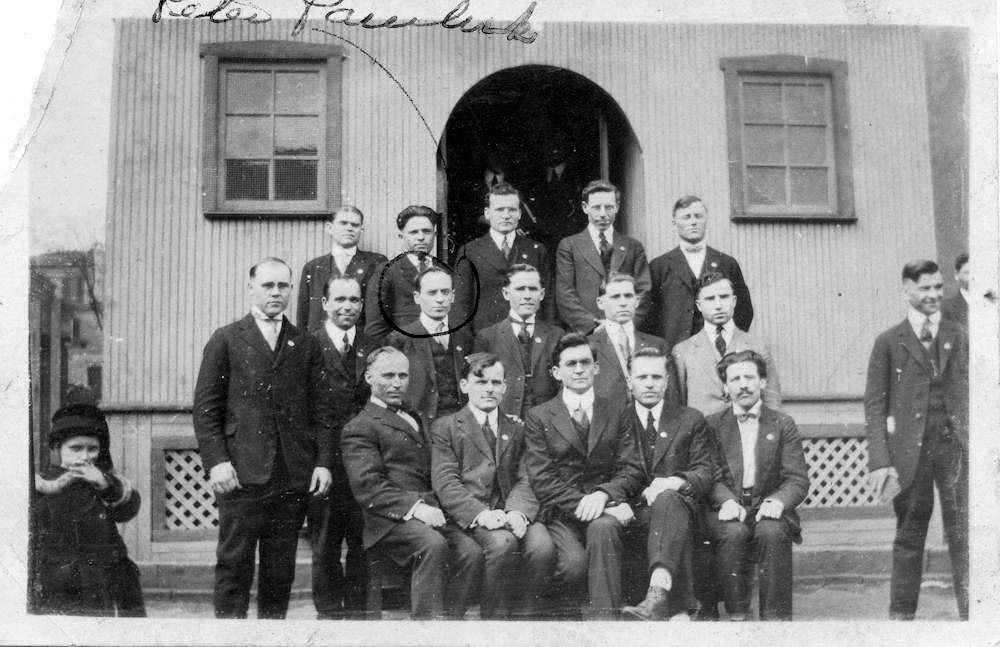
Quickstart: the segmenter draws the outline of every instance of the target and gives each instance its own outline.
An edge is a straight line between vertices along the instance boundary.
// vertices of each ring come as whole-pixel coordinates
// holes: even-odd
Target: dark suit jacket
[[[704,327],[703,318],[695,303],[697,292],[697,282],[680,247],[674,249],[650,262],[651,283],[650,310],[643,330],[663,338],[670,348],[687,339]],[[718,272],[730,279],[737,301],[734,316],[735,325],[744,331],[748,330],[753,319],[753,308],[751,298],[739,265],[735,259],[711,247],[707,247],[701,275]]]
[[[913,480],[926,424],[930,381],[934,370],[925,360],[923,347],[908,321],[904,321],[878,336],[869,359],[864,404],[869,457],[868,464],[869,471],[893,465],[899,474],[900,486],[905,488]],[[938,330],[938,364],[941,376],[944,399],[953,428],[963,444],[968,448],[969,386],[969,350],[967,329],[942,318]]]
[[[354,278],[360,283],[362,299],[366,294],[366,288],[378,265],[387,261],[386,257],[380,253],[358,250],[346,269],[345,273],[341,276],[333,257],[330,253],[308,261],[303,267],[298,288],[296,319],[298,327],[313,333],[322,328],[327,316],[322,306],[323,290],[327,282],[332,276]],[[363,310],[357,325],[363,329],[365,322],[365,314]]]
[[[503,413],[517,416],[521,415],[527,378],[520,351],[520,345],[509,319],[505,318],[499,322],[477,333],[474,342],[474,351],[494,353],[500,357],[505,367],[506,391],[500,407]],[[536,403],[543,403],[554,397],[559,392],[559,383],[553,378],[549,369],[552,351],[559,339],[564,333],[560,328],[541,322],[536,316],[531,354],[531,384]]]
[[[968,328],[968,304],[961,292],[959,292],[954,295],[943,300],[941,306],[941,310],[943,318]]]
[[[466,321],[476,309],[472,321],[472,332],[476,333],[505,318],[510,310],[510,304],[503,299],[501,291],[506,279],[506,273],[510,265],[522,263],[529,264],[539,270],[546,296],[542,303],[539,315],[548,322],[552,322],[555,316],[555,299],[547,249],[543,244],[519,235],[515,236],[509,262],[503,255],[490,236],[487,234],[468,243],[457,252],[455,265],[456,277],[455,287],[456,298],[451,317],[456,323]],[[478,274],[478,290],[472,271],[470,266],[475,266]]]
[[[436,508],[439,504],[431,484],[431,454],[427,419],[420,413],[408,408],[404,408],[418,423],[421,431],[416,431],[403,418],[379,405],[369,402],[361,412],[344,427],[341,436],[341,445],[351,489],[364,517],[363,541],[366,549],[378,542],[395,524],[400,523],[419,499]]]
[[[590,333],[605,316],[596,303],[599,288],[606,275],[599,253],[590,235],[589,229],[560,240],[557,252],[556,301],[560,318],[567,327],[583,334]],[[643,246],[639,241],[615,232],[613,238],[610,271],[627,273],[634,277],[636,292],[639,299],[636,315],[636,326],[640,325],[644,319],[649,306],[650,274]]]
[[[314,466],[330,467],[337,460],[334,433],[333,397],[325,370],[322,351],[316,340],[284,319],[276,357],[250,314],[242,319],[217,330],[206,345],[195,389],[193,419],[201,457],[206,472],[219,463],[231,461],[241,485],[260,485],[269,481],[279,441],[292,486],[297,489],[308,489]]]
[[[458,412],[435,421],[432,426],[432,483],[443,509],[461,528],[468,528],[481,512],[497,508],[500,501],[504,501],[503,510],[522,512],[531,523],[538,514],[538,502],[530,487],[524,463],[524,443],[523,422],[501,413],[498,417],[497,441],[499,445],[498,457],[494,458],[495,448],[490,448],[480,426],[469,408],[465,407]]]
[[[387,343],[403,351],[409,360],[409,381],[407,400],[409,404],[432,420],[436,417],[438,405],[438,386],[431,345],[438,342],[438,337],[413,337],[394,331],[388,338]],[[460,377],[464,357],[472,352],[472,336],[465,328],[452,332],[449,336],[449,348],[453,350],[453,368],[457,383]],[[417,335],[429,335],[419,319],[403,327],[405,332]],[[467,400],[463,393],[458,392],[459,401],[463,403]]]
[[[597,396],[611,400],[619,399],[630,400],[631,396],[627,373],[623,370],[613,343],[610,339],[606,330],[602,328],[600,331],[592,333],[588,337],[597,354],[600,369],[595,377],[594,389]],[[668,380],[666,400],[674,404],[678,403],[677,379],[672,357],[663,339],[636,331],[634,351],[647,347],[656,348],[667,356],[668,372]]]
[[[395,330],[384,318],[380,304],[384,305],[389,316],[399,329],[418,319],[421,308],[414,302],[415,281],[418,271],[407,255],[400,255],[378,266],[368,284],[365,295],[365,334],[372,339],[381,340]],[[451,273],[451,271],[435,258],[430,257],[433,266],[442,268]]]
[[[756,447],[756,481],[751,495],[753,508],[757,508],[766,499],[775,499],[784,505],[783,517],[788,521],[796,542],[801,542],[799,519],[795,509],[807,496],[810,482],[801,437],[795,423],[789,415],[761,406]],[[712,506],[716,509],[729,499],[741,500],[736,493],[742,490],[743,467],[742,443],[737,419],[731,406],[723,411],[708,417],[705,421],[717,444],[716,465],[712,495]]]
[[[632,431],[632,414],[627,403],[595,398],[587,448],[581,444],[569,412],[560,395],[528,411],[525,429],[527,452],[527,469],[532,489],[543,509],[542,521],[563,516],[571,519],[582,497],[600,489],[609,495],[608,505],[630,501],[641,490],[642,470]]]
[[[716,367],[720,359],[714,346],[702,329],[686,340],[674,345],[672,352],[677,373],[677,383],[681,402],[708,415],[716,413],[730,405],[723,382],[719,377]],[[736,328],[725,353],[753,350],[764,358],[767,368],[767,387],[762,393],[761,397],[765,405],[776,410],[781,406],[781,390],[779,376],[768,344],[760,338]]]
[[[639,452],[645,485],[655,478],[677,476],[686,480],[691,487],[692,495],[695,499],[706,501],[712,489],[714,468],[714,446],[703,416],[694,409],[665,402],[657,428],[658,433],[653,453],[651,471],[646,468],[646,445],[643,441],[646,423],[635,414],[635,406],[631,407],[635,442]]]

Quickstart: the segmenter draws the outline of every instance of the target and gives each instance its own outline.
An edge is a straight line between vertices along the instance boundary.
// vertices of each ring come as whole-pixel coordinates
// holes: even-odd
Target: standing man
[[[542,507],[547,529],[556,547],[557,559],[553,579],[557,585],[575,588],[586,577],[589,595],[585,618],[595,620],[615,620],[621,607],[622,591],[621,572],[623,531],[635,517],[628,503],[641,489],[642,470],[631,429],[633,413],[626,402],[607,400],[595,396],[593,386],[598,367],[596,355],[584,336],[569,332],[559,340],[552,354],[552,373],[563,385],[560,395],[530,410],[526,421],[527,469],[532,488]]]
[[[387,344],[397,347],[406,354],[410,365],[408,402],[431,420],[457,411],[464,405],[466,397],[459,389],[463,359],[472,349],[472,335],[465,327],[452,331],[449,316],[454,300],[451,274],[445,269],[433,266],[417,275],[412,298],[420,310],[419,319],[403,327],[403,333],[396,331],[389,335]]]
[[[715,480],[711,496],[712,508],[705,517],[716,547],[718,579],[729,620],[746,620],[749,608],[752,563],[756,560],[759,583],[760,619],[765,620],[792,620],[792,543],[801,543],[801,526],[795,509],[808,495],[809,478],[800,434],[794,421],[787,415],[764,406],[760,396],[767,379],[767,366],[762,357],[751,350],[727,354],[718,365],[719,376],[724,381],[733,406],[706,418],[718,445]]]
[[[364,409],[344,427],[341,438],[345,466],[354,496],[363,512],[365,523],[363,536],[366,550],[381,548],[398,565],[411,567],[411,619],[462,619],[477,590],[483,562],[480,546],[455,524],[447,521],[432,487],[431,474],[431,444],[426,417],[421,412],[403,405],[409,382],[409,362],[403,353],[392,347],[381,347],[368,356],[366,376],[372,395]]]
[[[970,274],[968,253],[961,253],[955,261],[955,277],[959,284],[959,290],[954,296],[942,300],[941,311],[943,318],[968,328],[968,310]]]
[[[653,348],[667,355],[667,360],[670,382],[676,381],[675,373],[669,353],[662,339],[639,332],[635,328],[635,316],[639,300],[635,286],[635,279],[630,275],[612,271],[601,284],[596,301],[604,316],[604,325],[589,335],[588,339],[595,351],[601,369],[595,377],[594,388],[597,396],[611,400],[631,398],[627,365],[632,353],[644,348]],[[670,400],[675,401],[677,397],[675,388],[670,384]]]
[[[637,605],[622,608],[623,616],[643,620],[688,619],[688,611],[696,607],[692,574],[692,533],[700,524],[701,508],[712,487],[713,467],[713,446],[702,415],[695,410],[664,401],[668,386],[670,357],[665,351],[652,347],[643,347],[630,356],[629,371],[634,414],[633,429],[642,464],[645,487],[633,505],[638,523],[627,531],[645,542],[649,573],[649,587],[645,599]]]
[[[718,363],[727,353],[752,350],[762,356],[767,366],[766,386],[762,392],[762,400],[769,408],[779,410],[781,405],[780,384],[776,367],[768,344],[761,338],[737,328],[733,319],[738,303],[730,279],[717,271],[703,275],[698,282],[698,291],[695,303],[702,316],[705,326],[691,337],[675,345],[672,352],[676,367],[681,401],[707,416],[727,408],[726,388],[717,371]]]
[[[456,413],[437,420],[432,427],[432,481],[443,510],[483,548],[484,567],[480,598],[480,618],[485,619],[545,619],[540,612],[547,595],[546,586],[555,565],[555,549],[544,524],[537,522],[538,502],[530,487],[524,465],[524,441],[523,424],[518,418],[500,413],[499,406],[505,386],[504,366],[496,355],[476,352],[465,359],[460,386],[469,399],[468,405]]]
[[[877,337],[869,360],[864,404],[869,456],[869,482],[882,501],[891,499],[898,523],[894,544],[889,616],[895,620],[913,620],[918,605],[926,535],[933,509],[935,484],[942,507],[942,518],[952,566],[955,591],[961,618],[968,619],[968,464],[969,350],[967,329],[943,318],[939,312],[944,283],[936,262],[918,259],[903,266],[902,289],[909,306],[906,319]]]
[[[338,456],[333,468],[333,484],[327,497],[312,500],[309,507],[308,522],[312,547],[312,595],[319,619],[363,618],[366,607],[366,590],[367,570],[362,539],[363,516],[352,495],[343,463]],[[370,388],[364,378],[366,356],[378,346],[360,331],[357,324],[363,305],[360,283],[352,277],[332,277],[326,282],[321,303],[327,317],[323,327],[313,333],[323,351],[326,372],[333,392],[332,404],[336,422],[334,442],[339,446],[340,429],[362,410],[370,395]],[[345,539],[348,547],[345,568],[341,564],[341,547]]]
[[[365,294],[365,333],[372,339],[381,340],[395,329],[389,323],[401,328],[415,321],[420,313],[420,309],[413,299],[415,280],[418,272],[431,267],[445,267],[430,254],[436,241],[438,214],[429,207],[412,205],[400,212],[396,220],[404,251],[401,255],[379,265],[368,284]]]
[[[566,326],[582,334],[590,333],[601,323],[604,314],[596,302],[600,286],[611,272],[624,272],[634,277],[638,303],[636,317],[637,324],[641,324],[649,307],[650,274],[643,246],[639,241],[615,232],[613,226],[619,208],[620,192],[612,183],[598,180],[589,183],[582,191],[582,206],[589,219],[588,227],[583,231],[560,241],[557,252],[556,300],[559,316]]]
[[[328,280],[332,278],[349,277],[354,279],[360,284],[363,296],[367,285],[378,265],[388,260],[381,253],[358,250],[358,244],[364,229],[364,215],[357,207],[345,205],[337,209],[324,227],[331,240],[331,253],[311,260],[303,266],[297,301],[297,323],[299,328],[313,332],[323,329],[327,318],[322,302]],[[358,317],[358,325],[364,327],[364,312]]]
[[[672,221],[681,240],[679,246],[652,261],[650,267],[652,285],[650,310],[645,330],[663,338],[671,349],[703,328],[702,316],[695,306],[698,279],[708,273],[721,273],[730,280],[736,299],[735,326],[747,332],[753,319],[753,305],[738,262],[733,258],[706,245],[705,240],[708,214],[705,204],[697,196],[684,196],[675,203]]]
[[[494,185],[485,196],[484,216],[490,227],[487,234],[468,243],[457,252],[455,265],[456,279],[455,321],[462,322],[472,319],[472,332],[476,333],[504,319],[510,307],[501,294],[509,268],[515,264],[528,264],[538,269],[542,277],[542,288],[551,292],[551,275],[548,252],[544,245],[516,233],[521,216],[522,198],[519,192],[508,183]],[[553,321],[555,314],[549,300],[541,316],[547,321]]]
[[[193,420],[201,458],[219,507],[219,531],[214,596],[216,618],[246,618],[254,572],[254,557],[259,549],[258,618],[284,618],[294,575],[297,537],[306,513],[308,494],[321,498],[331,488],[331,465],[337,463],[332,406],[333,398],[325,371],[322,350],[314,338],[292,326],[282,314],[287,307],[291,290],[291,268],[278,258],[265,258],[250,269],[249,292],[252,310],[245,318],[217,330],[206,345],[194,395]]]
[[[528,410],[537,404],[546,402],[558,394],[558,383],[550,372],[549,361],[555,345],[564,333],[560,328],[539,320],[537,313],[546,296],[539,271],[531,265],[516,264],[509,267],[501,293],[510,308],[506,318],[476,334],[474,345],[475,351],[493,353],[499,356],[505,367],[506,387],[500,408],[503,413],[525,418]]]

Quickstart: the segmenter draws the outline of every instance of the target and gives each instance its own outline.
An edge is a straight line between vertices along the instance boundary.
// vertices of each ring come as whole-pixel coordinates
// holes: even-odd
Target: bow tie
[[[400,411],[400,407],[392,405],[387,404],[386,407],[387,410],[393,412],[393,413],[397,413]]]
[[[737,414],[738,421],[742,423],[747,421],[749,419],[755,419],[758,417],[756,413],[752,412],[743,413]]]
[[[691,254],[700,253],[705,247],[701,244],[696,245],[687,245],[683,246],[684,251]]]

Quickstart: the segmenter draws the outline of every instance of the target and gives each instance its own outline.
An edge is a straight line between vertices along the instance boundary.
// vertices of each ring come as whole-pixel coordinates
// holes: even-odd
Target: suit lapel
[[[283,363],[290,355],[294,353],[296,344],[300,342],[303,334],[300,330],[293,328],[287,318],[282,316],[282,333],[279,337],[277,353],[273,366],[276,367]]]
[[[587,448],[581,443],[572,419],[568,410],[560,394],[560,395],[553,399],[549,409],[553,427],[566,439],[581,455],[587,455]],[[593,421],[591,427],[593,430]]]
[[[627,249],[626,238],[614,232],[611,242],[612,248],[612,253],[609,265],[610,271],[615,272],[619,271],[624,261]]]
[[[508,262],[494,242],[489,233],[477,240],[477,245],[480,249],[480,256],[493,267],[502,272],[506,272],[508,266]],[[517,242],[517,236],[512,247],[512,254]]]
[[[524,368],[520,350],[520,343],[514,334],[512,325],[508,319],[505,319],[500,322],[500,328],[499,335],[501,343],[507,347],[507,357],[513,357],[517,365],[521,367],[523,373],[527,374],[529,371],[529,366]],[[535,327],[537,333],[538,327],[536,316],[536,322]]]
[[[722,257],[721,252],[706,245],[706,252],[704,261],[701,270],[699,278],[705,276],[706,274],[719,271],[719,267]]]
[[[422,434],[401,417],[395,413],[387,409],[373,403],[369,402],[368,407],[372,416],[387,426],[399,431],[405,432],[419,442],[423,442]],[[417,422],[419,427],[420,421],[419,416],[414,416],[410,414]]]
[[[951,353],[955,343],[955,331],[943,318],[939,324],[938,340],[938,354],[941,376],[945,372]]]
[[[696,362],[699,366],[709,377],[712,383],[717,385],[722,390],[723,385],[715,368],[718,362],[715,349],[710,345],[706,336],[703,330],[699,330],[692,339],[693,350],[696,356]]]
[[[593,452],[610,421],[608,414],[608,407],[601,405],[605,404],[596,399],[593,409],[593,417],[590,423],[590,428],[588,434],[588,456]]]
[[[498,429],[497,434],[499,447],[497,452],[496,463],[498,467],[502,458],[510,447],[514,436],[516,424],[515,422],[502,413],[498,413]]]
[[[542,352],[549,339],[551,330],[545,324],[541,323],[537,314],[533,338],[531,346],[531,371],[534,376],[536,369],[545,372],[548,370],[546,364],[549,358],[542,358]],[[541,366],[539,366],[539,359],[543,360]]]
[[[742,452],[742,442],[737,420],[730,407],[722,417],[722,439],[727,461],[732,475],[734,491],[738,491],[742,488],[744,468]]]
[[[904,347],[927,374],[932,374],[933,370],[927,364],[923,346],[919,339],[913,331],[908,320],[904,320],[898,327],[897,338],[900,344]]]
[[[471,440],[478,450],[488,458],[493,459],[493,449],[489,445],[483,433],[482,428],[478,423],[472,411],[467,407],[463,407],[456,417],[457,423],[460,427]],[[498,417],[502,418],[502,415]]]
[[[605,277],[605,270],[598,251],[591,238],[589,230],[585,229],[584,231],[578,234],[574,242],[578,250],[587,261],[591,264],[601,277]]]
[[[356,333],[354,351],[356,353],[355,362],[355,380],[357,384],[361,382],[366,371],[367,364],[366,360],[368,355],[376,346],[363,334],[359,328]]]
[[[679,416],[672,415],[668,409],[668,405],[664,403],[658,427],[658,433],[654,447],[654,455],[652,463],[654,468],[661,461],[676,438],[679,431]]]
[[[597,351],[600,365],[607,366],[610,371],[612,366],[619,378],[624,378],[624,374],[618,354],[605,329],[593,336],[593,344]]]
[[[332,339],[329,335],[325,325],[319,329],[319,340],[328,365],[345,379],[349,381],[352,378],[348,374],[341,355],[336,349]]]
[[[239,336],[253,348],[266,358],[269,364],[273,364],[275,360],[274,352],[271,349],[256,323],[252,315],[248,315],[243,321]]]
[[[694,293],[694,278],[686,259],[679,246],[667,253],[666,258],[672,270],[680,279],[690,292]]]
[[[770,468],[776,458],[779,445],[777,430],[773,417],[766,407],[762,407],[759,421],[756,446],[755,450],[756,468],[754,491],[755,496],[763,496],[770,493],[762,492],[765,485],[765,475],[770,472]]]

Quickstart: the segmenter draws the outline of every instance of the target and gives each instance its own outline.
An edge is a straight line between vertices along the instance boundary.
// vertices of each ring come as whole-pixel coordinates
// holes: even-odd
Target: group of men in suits
[[[358,617],[364,613],[365,551],[376,550],[411,570],[412,616],[459,618],[478,597],[483,618],[550,617],[582,608],[585,618],[683,619],[700,605],[709,618],[720,594],[730,620],[747,619],[753,563],[760,580],[760,617],[791,619],[791,544],[802,540],[795,509],[808,493],[808,478],[800,437],[792,419],[782,413],[778,375],[766,341],[747,332],[754,310],[737,261],[705,245],[707,209],[691,195],[676,202],[672,220],[683,244],[648,264],[641,243],[613,231],[621,194],[608,182],[595,181],[582,191],[588,229],[559,243],[554,279],[545,247],[519,234],[520,194],[502,182],[487,193],[483,213],[491,231],[462,248],[454,270],[432,257],[438,215],[428,207],[409,206],[396,217],[404,252],[393,259],[356,249],[364,217],[356,208],[340,208],[327,225],[333,252],[305,265],[299,290],[299,330],[282,317],[291,289],[291,270],[280,259],[263,259],[250,272],[251,315],[216,332],[206,347],[195,398],[195,428],[212,489],[220,499],[220,534],[216,575],[216,615],[245,617],[256,547],[260,549],[260,617],[283,617],[294,570],[294,536],[307,514],[313,549],[313,594],[319,618]],[[880,493],[894,480],[903,491],[894,501],[900,522],[894,566],[893,616],[912,618],[933,484],[965,464],[966,420],[952,403],[962,391],[964,328],[935,320],[940,300],[924,266],[904,271],[904,294],[931,324],[915,332],[925,356],[902,357],[890,340],[876,342],[865,400],[873,479]],[[962,565],[961,528],[968,528],[961,482],[942,500],[957,583]],[[696,601],[692,542],[704,536],[714,545],[717,585]],[[914,367],[930,372],[927,410],[895,395]],[[650,582],[645,598],[634,605],[621,574],[643,553]],[[937,440],[920,450],[923,431],[908,431],[911,405]],[[340,563],[341,543],[347,541],[346,570]],[[959,458],[939,459],[947,447]]]

